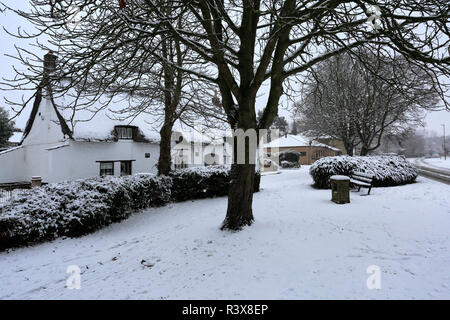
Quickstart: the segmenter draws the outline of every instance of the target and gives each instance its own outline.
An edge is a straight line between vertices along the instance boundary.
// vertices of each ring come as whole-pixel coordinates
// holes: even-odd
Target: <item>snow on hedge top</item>
[[[182,175],[195,173],[195,174],[203,177],[207,177],[213,174],[228,174],[230,170],[231,166],[227,165],[213,165],[209,166],[203,166],[193,167],[182,169],[177,170],[172,174]]]
[[[418,175],[416,167],[408,161],[402,156],[337,156],[335,157],[327,157],[317,160],[310,168],[310,173],[318,187],[323,188],[329,187],[329,178],[334,175],[350,175],[356,171],[370,174],[374,176],[373,186],[391,186],[414,182]]]

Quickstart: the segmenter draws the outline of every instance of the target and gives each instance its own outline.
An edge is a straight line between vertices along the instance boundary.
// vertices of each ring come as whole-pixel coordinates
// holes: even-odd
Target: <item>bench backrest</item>
[[[351,176],[354,179],[359,181],[364,182],[371,184],[373,180],[374,176],[373,175],[361,172],[353,172]]]

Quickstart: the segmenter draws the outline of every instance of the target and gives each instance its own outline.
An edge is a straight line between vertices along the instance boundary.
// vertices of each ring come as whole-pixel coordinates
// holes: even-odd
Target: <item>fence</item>
[[[13,191],[11,190],[0,189],[0,205],[1,205],[11,200]]]
[[[0,188],[0,207],[7,203],[8,202],[12,199],[13,195],[17,194],[25,190],[22,188],[15,189],[9,188],[6,189]]]

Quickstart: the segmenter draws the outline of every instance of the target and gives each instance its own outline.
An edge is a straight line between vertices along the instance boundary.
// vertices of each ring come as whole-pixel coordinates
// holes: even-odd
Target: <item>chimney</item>
[[[42,177],[38,176],[33,176],[31,180],[31,188],[40,187],[42,184]]]
[[[44,77],[46,77],[54,72],[56,69],[57,56],[51,51],[50,51],[45,55],[44,56]]]

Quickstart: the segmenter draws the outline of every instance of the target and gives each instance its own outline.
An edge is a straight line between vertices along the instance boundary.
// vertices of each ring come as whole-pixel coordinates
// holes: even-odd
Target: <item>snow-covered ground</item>
[[[439,168],[443,168],[450,169],[450,157],[447,157],[446,161],[443,157],[441,158],[430,158],[424,159],[424,162],[429,165],[435,167]]]
[[[286,170],[281,174],[262,177],[262,191],[254,196],[255,224],[238,233],[222,232],[219,227],[226,210],[226,199],[222,198],[178,203],[137,214],[125,221],[79,239],[60,239],[53,242],[0,254],[0,298],[51,299],[94,299],[101,298],[124,299],[294,299],[310,298],[365,299],[397,298],[408,299],[450,298],[450,186],[420,177],[417,183],[406,186],[374,189],[368,197],[351,192],[351,204],[338,205],[331,202],[330,190],[316,190],[310,187],[312,180],[308,174],[309,167],[304,166],[299,170]],[[71,265],[78,265],[82,270],[80,290],[66,288],[67,267]],[[367,269],[371,264],[381,268],[381,290],[369,290],[366,285]]]

